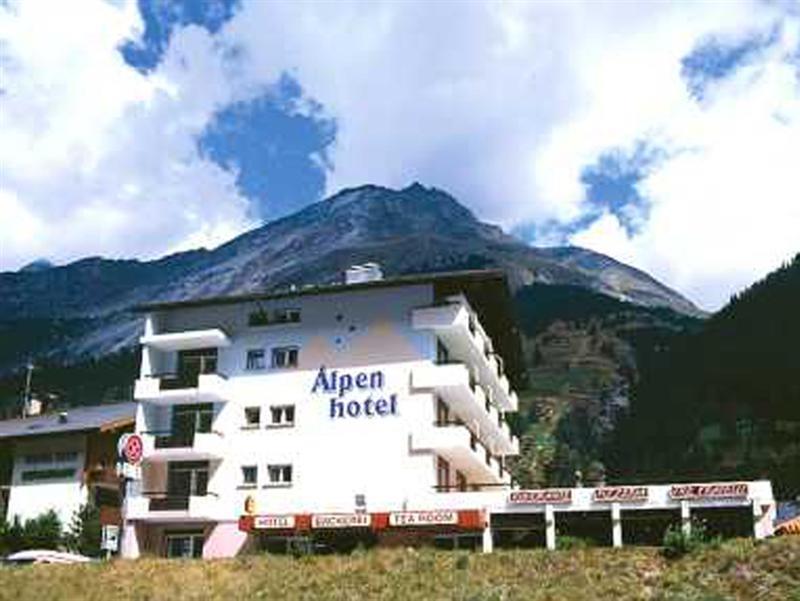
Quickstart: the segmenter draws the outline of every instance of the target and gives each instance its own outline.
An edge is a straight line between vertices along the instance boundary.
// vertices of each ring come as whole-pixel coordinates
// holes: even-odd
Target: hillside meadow
[[[641,548],[610,549],[603,548],[556,551],[499,551],[490,555],[450,553],[441,551],[400,549],[357,552],[348,556],[294,557],[258,555],[215,561],[147,559],[73,566],[30,566],[0,569],[0,598],[19,600],[83,599],[107,601],[113,599],[158,600],[165,599],[415,599],[564,601],[596,599],[633,600],[800,600],[800,537],[788,537],[759,543],[751,540],[733,540],[715,548],[706,548],[677,560],[665,560],[657,549]]]

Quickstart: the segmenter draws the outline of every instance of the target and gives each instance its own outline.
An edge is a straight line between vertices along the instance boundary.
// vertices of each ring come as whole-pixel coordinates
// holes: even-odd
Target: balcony
[[[230,345],[230,339],[221,328],[210,329],[146,335],[140,338],[140,344],[162,351],[169,352],[215,347],[225,347]]]
[[[472,310],[461,300],[454,301],[417,309],[412,312],[412,325],[413,329],[433,330],[453,357],[475,366],[478,370],[480,379],[491,391],[493,399],[505,411],[516,411],[518,404],[516,395],[511,389],[509,381],[505,374],[501,358],[493,350],[493,343]]]
[[[452,468],[464,474],[472,485],[493,487],[502,486],[510,484],[510,476],[502,468],[500,463],[466,426],[458,423],[449,423],[442,425],[435,425],[429,428],[413,433],[411,437],[411,445],[412,451],[423,452],[432,452],[448,461]]]
[[[515,454],[519,450],[513,444],[507,424],[503,427],[504,423],[497,408],[489,399],[483,387],[473,381],[466,366],[459,363],[439,365],[427,365],[414,368],[411,375],[411,389],[423,390],[427,389],[435,391],[464,422],[469,425],[479,438],[491,446],[496,454],[501,455]]]
[[[225,518],[223,508],[216,493],[209,492],[204,495],[173,495],[161,492],[148,492],[138,496],[128,497],[125,501],[125,520],[141,520],[154,522],[179,520],[188,522],[197,521],[219,520]]]
[[[201,373],[189,375],[167,374],[158,374],[141,378],[136,381],[134,394],[137,401],[146,401],[154,403],[173,404],[207,402],[222,402],[227,400],[225,395],[226,377],[219,373]]]
[[[219,432],[213,431],[211,432],[178,433],[166,432],[145,432],[141,433],[144,444],[143,457],[146,461],[203,460],[221,459],[225,454],[224,436]]]

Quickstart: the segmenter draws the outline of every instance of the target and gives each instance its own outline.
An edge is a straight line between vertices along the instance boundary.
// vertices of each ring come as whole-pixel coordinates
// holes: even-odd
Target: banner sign
[[[734,482],[732,483],[696,484],[684,484],[672,485],[669,492],[669,497],[673,500],[723,499],[730,498],[740,498],[748,496],[748,484],[744,482]]]
[[[395,512],[389,514],[389,525],[399,527],[427,526],[436,525],[458,525],[458,512],[447,510],[433,510],[431,511],[417,511]]]
[[[616,486],[612,487],[605,487],[595,489],[592,496],[592,500],[597,503],[628,502],[636,502],[647,501],[649,494],[649,490],[647,486]]]
[[[572,502],[572,489],[540,489],[538,490],[526,490],[514,491],[509,494],[508,503],[515,505],[519,504],[522,505],[530,504],[534,505],[551,504],[567,504]]]
[[[311,523],[312,528],[320,529],[343,528],[362,528],[371,526],[371,515],[366,513],[355,513],[351,514],[343,513],[338,513],[334,514],[312,514]]]
[[[262,515],[253,517],[253,527],[256,529],[278,529],[282,530],[287,529],[294,529],[295,525],[295,519],[294,515]]]

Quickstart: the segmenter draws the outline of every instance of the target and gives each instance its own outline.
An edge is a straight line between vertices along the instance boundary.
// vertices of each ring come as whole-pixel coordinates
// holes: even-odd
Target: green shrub
[[[74,513],[65,540],[66,545],[71,551],[90,556],[100,556],[101,550],[102,526],[100,522],[100,513],[98,508],[91,504],[84,504]]]
[[[566,535],[564,536],[558,536],[556,540],[556,547],[561,550],[582,549],[588,548],[594,546],[594,544],[591,540],[579,537]]]
[[[62,540],[62,527],[61,522],[57,514],[52,509],[42,514],[25,522],[24,531],[25,544],[26,548],[35,549],[57,549],[61,546]]]
[[[38,516],[21,523],[19,516],[15,516],[10,524],[6,523],[0,524],[0,554],[4,555],[27,549],[50,549],[55,550],[60,548],[63,541],[61,523],[57,515],[52,509]]]
[[[720,537],[710,537],[705,526],[702,522],[693,522],[688,535],[681,526],[671,525],[665,531],[662,544],[662,554],[669,559],[675,559],[691,553],[701,548],[708,547],[718,547],[721,541]]]

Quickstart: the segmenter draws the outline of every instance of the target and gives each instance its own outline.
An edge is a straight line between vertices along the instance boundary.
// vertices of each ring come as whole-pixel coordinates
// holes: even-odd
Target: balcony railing
[[[219,497],[214,492],[207,491],[203,494],[191,494],[180,493],[182,494],[163,492],[150,492],[142,493],[142,496],[149,497],[149,502],[148,507],[150,512],[171,511],[188,511],[190,506],[190,499],[193,497]]]

